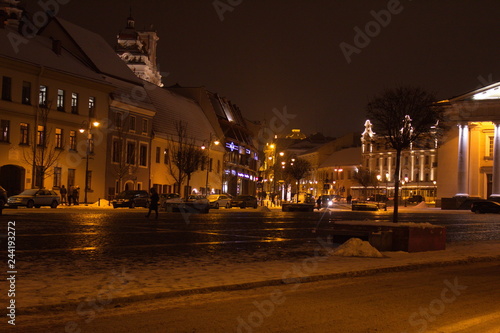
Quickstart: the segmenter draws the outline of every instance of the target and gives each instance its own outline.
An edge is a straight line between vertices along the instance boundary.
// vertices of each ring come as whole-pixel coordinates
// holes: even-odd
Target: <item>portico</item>
[[[500,200],[500,82],[470,92],[446,101],[439,102],[447,109],[448,118],[451,128],[445,137],[445,141],[440,149],[439,179],[448,185],[441,187],[440,197],[475,197],[495,199]],[[456,153],[456,164],[446,157],[451,157],[453,149]]]

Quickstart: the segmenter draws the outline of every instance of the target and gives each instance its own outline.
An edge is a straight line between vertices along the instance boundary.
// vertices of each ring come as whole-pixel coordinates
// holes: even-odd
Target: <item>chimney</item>
[[[59,40],[52,40],[52,49],[55,54],[60,55],[61,55],[62,47],[62,42]]]

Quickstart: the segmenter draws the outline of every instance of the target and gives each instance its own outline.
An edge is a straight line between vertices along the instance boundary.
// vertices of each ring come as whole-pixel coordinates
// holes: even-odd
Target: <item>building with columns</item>
[[[401,198],[404,199],[417,195],[421,195],[426,202],[432,202],[436,200],[437,196],[436,191],[438,186],[444,185],[438,182],[438,150],[437,141],[433,140],[421,140],[423,141],[413,143],[410,148],[402,152],[401,158],[400,179],[401,180],[400,191]],[[380,190],[389,197],[394,196],[394,173],[396,165],[396,151],[387,146],[383,138],[379,138],[373,130],[371,122],[367,120],[364,125],[365,129],[361,137],[362,149],[362,159],[361,166],[366,168],[376,174],[379,183],[377,186]]]
[[[487,198],[500,201],[500,83],[496,83],[477,89],[450,99],[439,102],[445,109],[451,129],[447,134],[443,145],[439,150],[440,165],[438,170],[439,182],[438,196],[443,198],[443,208],[458,208],[464,198]]]

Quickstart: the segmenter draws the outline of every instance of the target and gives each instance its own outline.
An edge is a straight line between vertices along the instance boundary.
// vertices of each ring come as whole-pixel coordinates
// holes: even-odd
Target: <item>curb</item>
[[[299,284],[353,277],[359,277],[370,276],[383,273],[411,271],[421,269],[475,263],[500,261],[500,255],[495,256],[481,257],[469,257],[465,259],[459,259],[447,261],[440,261],[416,264],[410,264],[399,266],[395,266],[376,268],[354,271],[298,277],[290,278],[288,282],[281,279],[275,279],[236,284],[215,286],[173,291],[130,296],[119,297],[113,298],[110,304],[114,303],[114,307],[120,307],[122,303],[129,303],[148,300],[155,300],[165,298],[172,298],[182,296],[205,294],[216,292],[224,292],[244,290],[272,286]],[[35,314],[47,311],[73,310],[85,300],[81,301],[29,307],[19,307],[18,310],[24,314]]]

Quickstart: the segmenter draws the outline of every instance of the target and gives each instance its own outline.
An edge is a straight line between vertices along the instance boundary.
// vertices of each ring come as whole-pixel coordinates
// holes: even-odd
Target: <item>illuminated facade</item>
[[[451,129],[447,135],[445,142],[439,151],[440,165],[438,172],[440,186],[438,192],[439,197],[448,198],[457,198],[476,197],[500,200],[500,83],[495,83],[490,85],[442,102],[440,103],[445,109]]]

